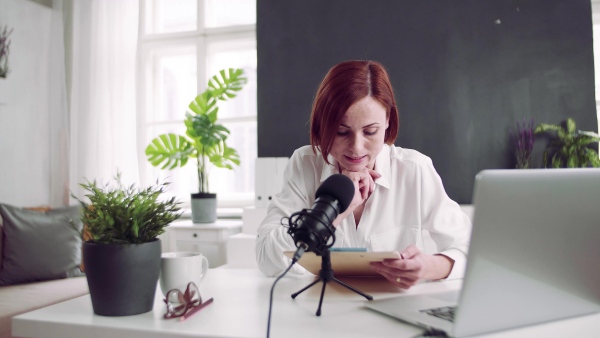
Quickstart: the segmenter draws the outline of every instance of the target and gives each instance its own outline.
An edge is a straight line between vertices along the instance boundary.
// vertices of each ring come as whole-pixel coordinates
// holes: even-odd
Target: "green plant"
[[[107,183],[103,186],[98,186],[96,181],[79,184],[90,193],[85,195],[91,201],[88,203],[83,201],[72,194],[75,199],[79,201],[83,208],[82,215],[82,221],[84,225],[82,236],[86,241],[101,244],[139,244],[152,241],[165,231],[166,226],[181,216],[179,202],[173,197],[164,201],[159,200],[169,183],[165,182],[156,184],[145,189],[136,188],[133,184],[127,187],[121,183],[120,172],[115,176],[116,186],[112,186]]]
[[[575,121],[571,118],[568,118],[564,125],[542,123],[536,127],[535,134],[551,131],[556,131],[557,138],[551,140],[543,156],[545,167],[548,163],[548,155],[552,154],[551,164],[553,168],[568,167],[566,168],[586,167],[590,166],[595,167],[600,167],[600,160],[597,152],[587,145],[600,141],[599,135],[593,132],[577,130]]]
[[[171,133],[160,135],[152,140],[145,150],[148,161],[154,166],[161,166],[161,169],[172,169],[185,166],[189,158],[195,159],[197,163],[198,189],[199,193],[209,193],[208,169],[208,162],[217,167],[222,168],[233,169],[233,165],[240,165],[239,155],[236,150],[227,146],[226,141],[230,131],[222,125],[217,123],[218,101],[223,101],[237,97],[235,93],[240,91],[247,80],[243,75],[243,70],[230,68],[221,70],[209,80],[207,89],[196,97],[189,105],[191,112],[187,112],[184,121],[186,128],[185,136]]]

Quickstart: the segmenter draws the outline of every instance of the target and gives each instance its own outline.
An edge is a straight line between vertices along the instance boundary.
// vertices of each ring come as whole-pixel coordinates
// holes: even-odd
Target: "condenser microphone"
[[[325,250],[332,246],[335,241],[335,229],[331,224],[339,214],[344,212],[350,204],[354,196],[355,190],[353,182],[346,176],[341,174],[334,174],[325,180],[317,190],[315,195],[316,199],[311,209],[305,209],[292,215],[289,219],[289,225],[288,232],[293,239],[297,247],[302,251],[300,255],[305,251],[311,251],[319,255]]]

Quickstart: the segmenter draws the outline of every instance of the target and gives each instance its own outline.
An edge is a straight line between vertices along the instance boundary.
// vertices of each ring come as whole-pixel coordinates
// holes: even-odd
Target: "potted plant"
[[[228,100],[236,97],[236,92],[240,91],[247,80],[242,69],[234,69],[230,68],[221,70],[208,81],[208,88],[194,99],[189,105],[190,112],[186,112],[184,122],[186,129],[185,135],[178,135],[173,133],[163,134],[153,139],[147,147],[145,151],[148,161],[154,166],[169,170],[186,165],[189,159],[195,160],[197,164],[198,186],[198,193],[191,194],[192,219],[193,223],[214,223],[216,219],[217,194],[210,192],[208,173],[211,165],[221,168],[233,169],[234,165],[240,165],[239,155],[236,150],[228,146],[226,142],[230,131],[218,122],[218,102]]]
[[[548,165],[548,155],[552,154],[551,164],[553,168],[600,167],[600,160],[597,152],[587,145],[600,141],[599,135],[593,132],[577,130],[575,121],[570,117],[565,121],[565,126],[556,124],[549,124],[543,123],[537,126],[535,130],[535,134],[544,133],[550,131],[556,131],[557,138],[550,141],[543,155],[544,166]]]
[[[161,243],[158,236],[164,232],[167,225],[180,217],[180,203],[173,198],[161,200],[162,194],[169,183],[158,183],[145,189],[138,189],[134,185],[125,186],[121,183],[120,174],[116,173],[116,185],[106,184],[98,187],[96,181],[79,184],[89,193],[85,195],[89,200],[89,204],[73,195],[82,205],[82,220],[84,227],[82,234],[83,242],[82,246],[84,267],[95,314],[107,316],[123,316],[144,313],[152,310],[160,271]]]

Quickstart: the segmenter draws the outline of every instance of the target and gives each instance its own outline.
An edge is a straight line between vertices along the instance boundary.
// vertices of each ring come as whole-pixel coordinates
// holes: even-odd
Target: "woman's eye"
[[[347,131],[338,131],[337,134],[339,136],[346,136],[350,133]]]
[[[377,133],[378,129],[373,129],[371,130],[364,130],[364,134],[370,136],[375,135]]]

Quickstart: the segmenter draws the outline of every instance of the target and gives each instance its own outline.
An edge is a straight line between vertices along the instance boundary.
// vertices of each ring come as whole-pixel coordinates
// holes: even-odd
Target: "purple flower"
[[[517,120],[517,135],[511,133],[515,147],[515,153],[517,161],[516,168],[523,169],[531,167],[531,158],[533,147],[535,141],[534,130],[534,122],[532,118],[528,125],[524,118],[522,124],[522,126]]]
[[[0,77],[5,78],[9,72],[8,61],[8,56],[9,58],[11,40],[9,38],[14,29],[7,30],[9,29],[6,25],[2,30],[0,27]]]

